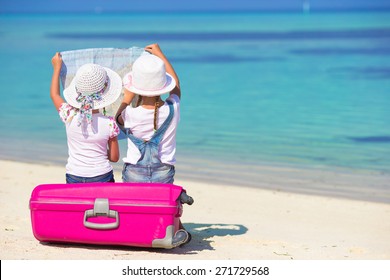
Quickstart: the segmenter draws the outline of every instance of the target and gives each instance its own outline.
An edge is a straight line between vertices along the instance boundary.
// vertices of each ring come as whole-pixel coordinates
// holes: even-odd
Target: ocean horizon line
[[[220,10],[216,9],[202,10],[203,9],[195,10],[148,10],[150,11],[142,10],[131,10],[125,11],[121,10],[103,11],[105,10],[77,11],[29,11],[0,11],[0,15],[72,15],[119,15],[138,14],[142,15],[167,14],[306,14],[346,13],[363,13],[370,12],[385,13],[390,12],[390,7],[372,8],[359,7],[357,8],[311,8],[309,12],[302,9],[252,9]]]

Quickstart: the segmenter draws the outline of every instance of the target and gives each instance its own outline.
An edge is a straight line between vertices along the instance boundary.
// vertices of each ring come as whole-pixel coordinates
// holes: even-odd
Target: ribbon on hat
[[[86,119],[89,125],[91,123],[92,119],[92,112],[94,105],[94,100],[98,101],[102,99],[101,94],[99,93],[93,93],[95,94],[87,95],[81,95],[80,93],[76,99],[79,102],[81,102],[79,118],[78,119],[78,126],[80,126],[83,120]]]
[[[80,110],[80,112],[78,120],[78,126],[80,126],[81,125],[83,120],[86,119],[88,124],[90,124],[92,120],[92,111],[94,107],[94,101],[98,101],[102,100],[102,94],[106,89],[108,85],[108,82],[106,82],[102,90],[99,91],[99,92],[86,95],[82,94],[83,93],[78,92],[78,96],[76,97],[76,101],[81,103]]]

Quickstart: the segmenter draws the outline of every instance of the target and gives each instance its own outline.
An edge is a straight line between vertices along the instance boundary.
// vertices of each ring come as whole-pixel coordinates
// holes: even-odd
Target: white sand
[[[50,259],[88,259],[93,260],[158,259],[206,259],[210,260],[237,259],[253,260],[257,259],[280,260],[293,259],[306,260],[310,259],[325,260],[355,260],[362,259],[369,260],[390,259],[390,204],[334,198],[323,196],[306,195],[237,186],[219,185],[178,180],[175,183],[186,188],[188,193],[196,199],[192,206],[185,205],[182,221],[193,236],[191,243],[183,247],[170,250],[161,250],[141,248],[68,245],[51,245],[43,244],[36,240],[32,234],[28,204],[31,192],[36,185],[44,183],[64,183],[64,167],[22,163],[0,160],[0,260],[10,260],[35,259],[39,260]],[[285,171],[277,177],[277,184],[283,185],[298,184],[304,176],[291,178]],[[348,174],[350,187],[361,180],[361,176],[355,176]],[[264,172],[264,179],[271,183],[276,171],[274,168],[269,176]],[[333,189],[333,185],[325,186],[323,188]],[[117,180],[121,177],[119,173],[115,173]]]

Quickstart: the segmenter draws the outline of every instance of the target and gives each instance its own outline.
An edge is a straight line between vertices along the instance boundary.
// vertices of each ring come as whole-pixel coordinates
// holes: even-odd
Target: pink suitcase
[[[179,186],[170,184],[148,183],[87,183],[83,184],[54,184],[38,185],[31,194],[30,205],[32,227],[35,238],[43,242],[62,242],[110,245],[118,245],[163,248],[172,248],[178,245],[175,234],[179,228],[179,219],[182,214],[182,203],[192,204],[193,200],[185,194],[185,190]]]

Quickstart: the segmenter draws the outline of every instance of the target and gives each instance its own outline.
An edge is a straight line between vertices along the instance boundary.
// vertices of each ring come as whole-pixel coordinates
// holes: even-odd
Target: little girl
[[[181,94],[178,76],[169,62],[157,44],[145,46],[145,50],[151,53],[142,55],[133,63],[132,72],[125,75],[123,80],[124,88],[124,98],[116,116],[117,122],[127,129],[129,139],[128,143],[127,156],[123,159],[125,164],[122,173],[122,179],[126,182],[150,182],[173,183],[175,171],[176,131],[180,118],[180,98]],[[136,107],[128,106],[136,94],[140,95]],[[164,103],[160,96],[165,93],[169,93],[169,96]]]
[[[65,124],[67,137],[69,158],[66,167],[66,183],[102,182],[114,182],[113,169],[109,161],[116,162],[119,160],[119,148],[117,137],[119,133],[119,129],[114,119],[106,116],[98,111],[100,109],[111,104],[119,97],[122,89],[122,82],[120,76],[112,70],[96,64],[86,64],[80,67],[71,83],[63,92],[66,104],[60,94],[60,88],[59,79],[62,62],[61,54],[57,53],[52,57],[53,73],[50,91],[50,95],[55,107],[59,112],[60,118]]]
[[[176,131],[180,118],[180,103],[181,91],[178,77],[173,68],[157,44],[145,46],[146,51],[150,53],[142,55],[133,63],[132,72],[126,74],[123,80],[124,88],[124,97],[116,115],[116,121],[127,129],[128,141],[127,155],[124,159],[124,165],[122,173],[123,182],[148,182],[173,183],[175,173]],[[191,240],[191,235],[184,228],[180,221],[180,229],[174,234],[173,245],[181,245],[187,243]],[[140,95],[136,107],[129,106],[136,94]],[[165,93],[169,93],[169,97],[164,102],[160,96]]]

